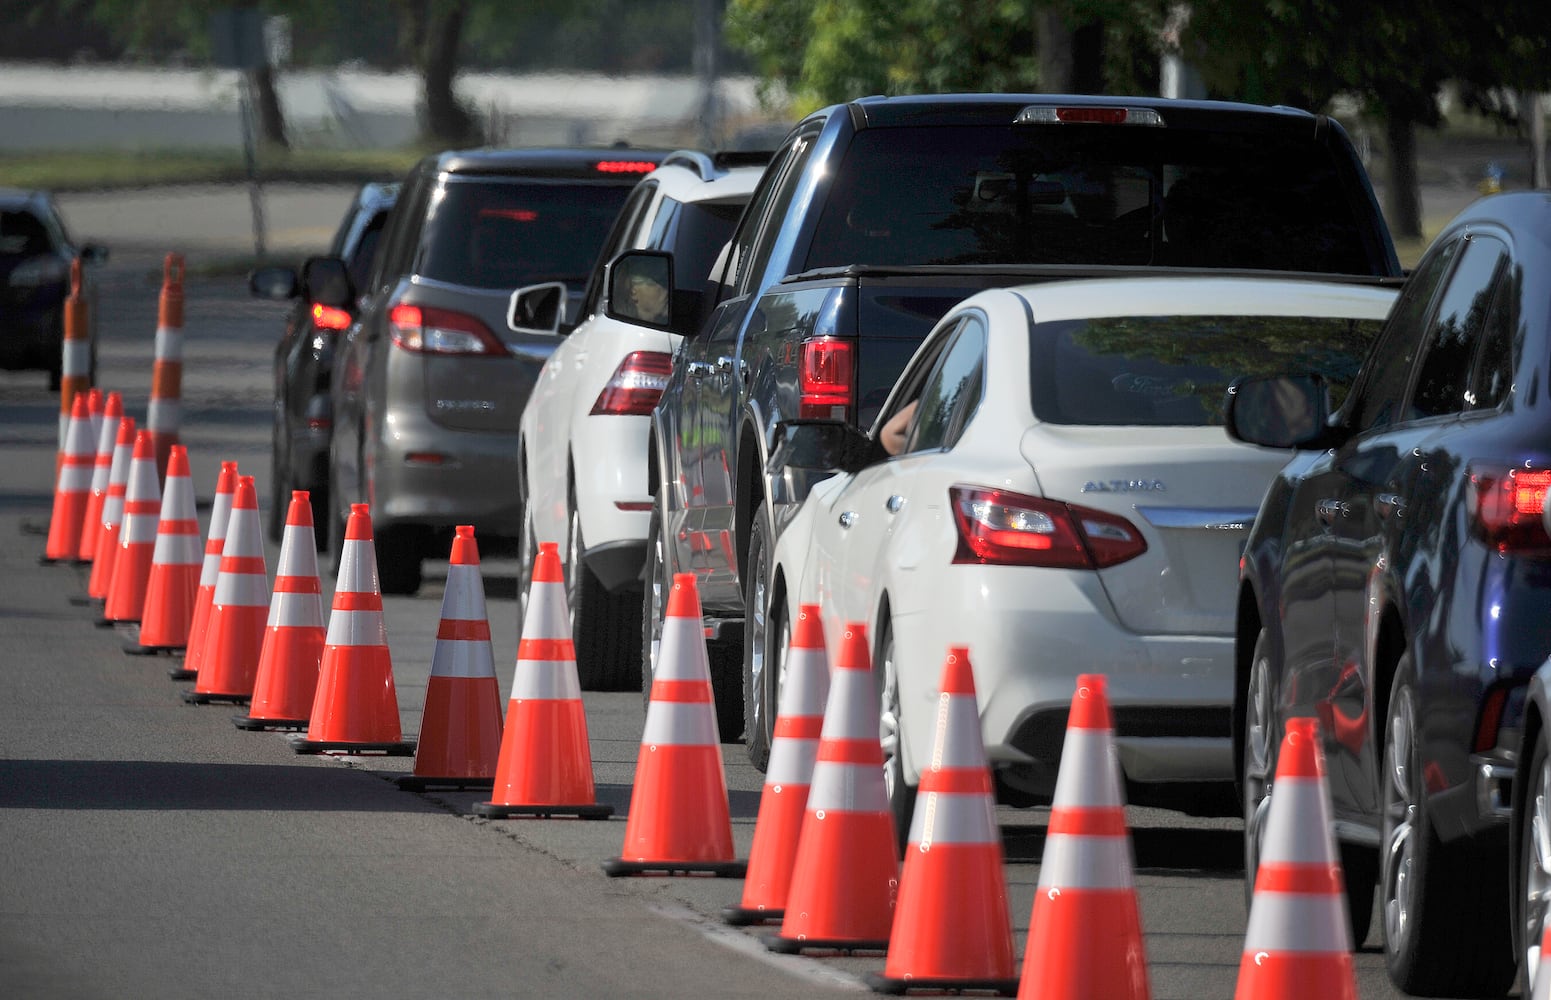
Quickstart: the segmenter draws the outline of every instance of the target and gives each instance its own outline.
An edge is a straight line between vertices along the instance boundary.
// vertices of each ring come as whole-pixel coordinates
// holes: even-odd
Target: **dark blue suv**
[[[1259,378],[1238,383],[1228,395],[1227,427],[1238,440],[1298,451],[1267,493],[1243,555],[1237,624],[1235,746],[1246,816],[1246,862],[1252,885],[1281,733],[1289,717],[1318,717],[1356,941],[1365,939],[1377,886],[1388,975],[1406,993],[1435,996],[1498,996],[1512,985],[1518,965],[1510,931],[1509,818],[1527,683],[1551,650],[1551,542],[1543,517],[1551,476],[1551,343],[1551,197],[1526,193],[1485,198],[1460,214],[1434,242],[1410,277],[1348,396],[1335,411],[1318,375]]]

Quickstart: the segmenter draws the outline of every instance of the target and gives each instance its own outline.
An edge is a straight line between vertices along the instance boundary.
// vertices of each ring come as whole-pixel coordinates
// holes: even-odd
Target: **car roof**
[[[583,178],[633,183],[667,157],[667,151],[621,146],[605,147],[487,148],[445,151],[431,155],[426,161],[438,172],[465,175],[506,175]]]
[[[1192,127],[1210,122],[1214,128],[1231,127],[1236,121],[1246,127],[1306,129],[1317,120],[1329,120],[1306,111],[1284,106],[1273,107],[1226,101],[1199,101],[1143,96],[1039,94],[949,94],[860,98],[847,104],[831,106],[815,112],[813,117],[827,117],[849,108],[858,128],[899,126],[1012,124],[1020,111],[1027,107],[1115,108],[1120,107],[1155,110],[1166,126]]]
[[[1142,315],[1251,315],[1385,318],[1398,293],[1398,285],[1291,278],[1232,276],[1167,276],[1057,281],[1019,286],[1003,290],[1021,299],[1037,322]]]
[[[45,208],[52,200],[51,195],[45,191],[0,187],[0,208],[13,209],[25,207],[39,209]]]
[[[657,169],[647,176],[658,182],[663,193],[681,203],[726,200],[747,200],[756,186],[772,154],[768,151],[707,154],[697,150],[679,150],[670,154]]]

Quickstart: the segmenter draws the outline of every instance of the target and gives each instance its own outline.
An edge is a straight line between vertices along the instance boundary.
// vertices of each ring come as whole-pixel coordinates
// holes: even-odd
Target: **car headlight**
[[[67,283],[69,276],[69,264],[57,256],[42,255],[24,261],[12,270],[9,279],[10,287],[36,287],[56,283]]]

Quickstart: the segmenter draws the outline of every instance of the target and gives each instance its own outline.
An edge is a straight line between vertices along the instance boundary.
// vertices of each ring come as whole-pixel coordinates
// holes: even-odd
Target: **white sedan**
[[[940,672],[949,645],[970,646],[984,739],[1003,801],[1018,805],[1049,801],[1077,674],[1107,674],[1124,776],[1165,803],[1189,807],[1184,792],[1222,791],[1233,778],[1230,742],[1237,560],[1263,494],[1289,453],[1231,442],[1221,425],[1224,392],[1235,376],[1317,369],[1339,387],[1348,384],[1397,294],[1370,281],[1181,276],[1055,282],[982,292],[962,302],[936,326],[905,369],[870,436],[835,422],[789,422],[773,463],[843,470],[816,485],[783,527],[775,547],[770,603],[753,640],[781,665],[796,607],[811,601],[823,609],[827,634],[839,635],[842,621],[865,622],[873,639],[891,806],[907,825],[920,772],[931,760]],[[885,452],[880,438],[893,416],[916,402],[897,455]]]

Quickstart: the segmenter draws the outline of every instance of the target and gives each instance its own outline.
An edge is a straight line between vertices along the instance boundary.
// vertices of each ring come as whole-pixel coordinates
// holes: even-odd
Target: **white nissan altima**
[[[906,368],[870,434],[827,420],[783,424],[773,462],[797,470],[837,469],[788,514],[775,545],[768,606],[749,623],[764,654],[780,670],[797,605],[817,602],[832,636],[844,621],[865,622],[872,636],[882,698],[880,722],[892,808],[907,822],[920,772],[931,760],[940,672],[949,645],[969,645],[984,737],[1003,802],[1027,805],[1049,800],[1077,674],[1108,674],[1121,768],[1140,796],[1189,809],[1187,794],[1226,790],[1233,777],[1230,744],[1234,603],[1240,550],[1267,486],[1291,453],[1232,442],[1223,429],[1223,395],[1234,377],[1264,372],[1319,371],[1343,392],[1391,306],[1397,290],[1366,280],[1180,276],[1051,282],[979,293],[960,304],[935,327]],[[908,409],[902,443],[883,448],[891,419]]]

